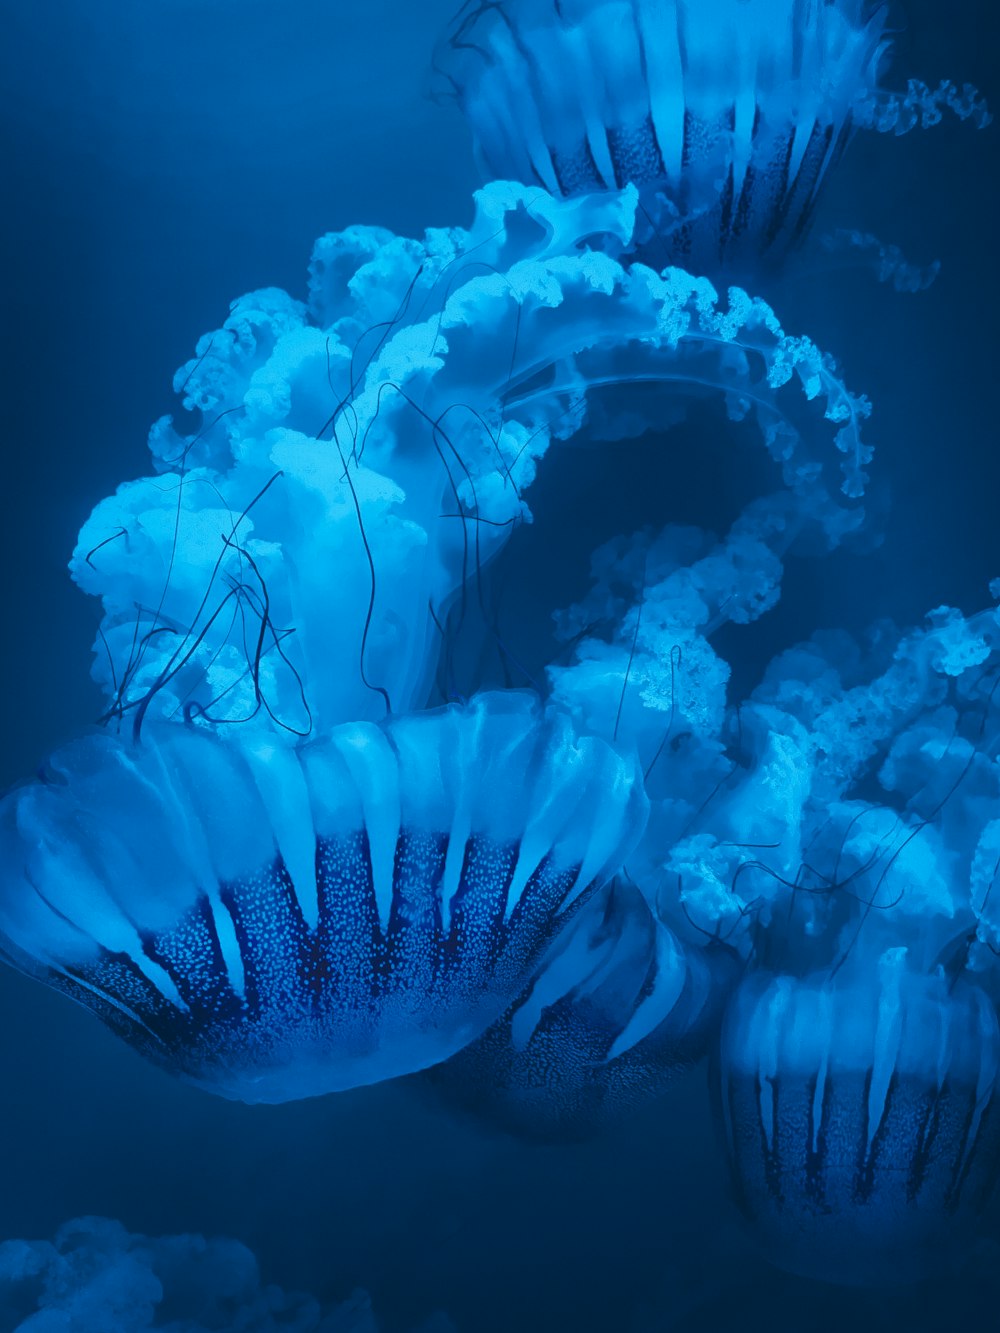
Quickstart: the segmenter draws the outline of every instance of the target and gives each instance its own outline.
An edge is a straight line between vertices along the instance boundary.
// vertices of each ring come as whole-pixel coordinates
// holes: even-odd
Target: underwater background
[[[426,96],[432,51],[455,3],[234,0],[52,0],[44,6],[4,5],[0,64],[3,159],[3,594],[0,783],[11,784],[97,716],[101,699],[89,676],[96,613],[65,572],[78,530],[97,501],[142,468],[149,423],[174,407],[170,377],[238,293],[269,285],[300,293],[313,239],[359,221],[413,236],[426,227],[468,223],[477,176],[462,115]],[[7,969],[0,973],[0,1128],[6,1148],[0,1180],[0,1238],[45,1238],[76,1216],[115,1217],[133,1234],[231,1236],[254,1251],[266,1282],[312,1294],[326,1308],[366,1289],[385,1330],[411,1329],[441,1310],[461,1333],[509,1330],[729,1330],[937,1329],[991,1325],[1000,1307],[1000,1216],[995,1209],[960,1273],[919,1287],[851,1291],[783,1275],[754,1257],[732,1205],[702,1077],[687,1078],[624,1125],[587,1144],[528,1145],[447,1110],[412,1080],[277,1107],[230,1104],[168,1078],[59,996]],[[860,135],[823,198],[813,234],[855,226],[897,245],[913,263],[942,262],[928,291],[899,294],[861,268],[843,269],[816,244],[789,274],[755,284],[792,329],[836,354],[847,382],[875,403],[866,438],[876,447],[885,539],[878,550],[790,563],[778,608],[721,648],[733,667],[735,692],[752,688],[771,655],[822,627],[859,631],[882,616],[908,626],[941,602],[974,612],[1000,573],[997,357],[1000,134],[950,123],[903,139]],[[726,468],[725,415],[719,410],[717,450],[685,450],[685,426],[666,450],[555,463],[533,493],[533,508],[547,514],[545,549],[531,528],[512,555],[511,588],[523,655],[551,605],[586,590],[589,553],[601,540],[655,518],[724,526],[750,482]],[[1000,104],[1000,12],[987,0],[901,0],[894,67],[911,75],[971,82]],[[329,1327],[369,1329],[357,1309]],[[0,1304],[0,1330],[18,1326]]]

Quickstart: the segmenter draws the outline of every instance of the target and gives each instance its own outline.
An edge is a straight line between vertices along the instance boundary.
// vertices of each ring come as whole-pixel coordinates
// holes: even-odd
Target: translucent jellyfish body
[[[642,189],[647,211],[675,260],[718,266],[719,259],[784,247],[802,231],[825,176],[850,137],[854,112],[874,95],[884,49],[885,7],[862,0],[619,0],[468,0],[442,53],[441,64],[471,124],[483,168],[489,176],[536,182],[556,194],[573,195],[635,184]]]
[[[937,972],[929,976],[911,971],[902,950],[886,954],[875,969],[815,977],[753,975],[738,991],[727,1011],[721,1045],[718,1093],[723,1135],[740,1203],[767,1257],[780,1266],[817,1279],[853,1284],[916,1280],[953,1259],[993,1188],[1000,1162],[1000,1036],[994,1004],[980,989]]]
[[[717,1081],[723,1134],[741,1204],[766,1255],[780,1266],[835,1282],[914,1281],[969,1241],[976,1217],[1000,1173],[997,1001],[1000,992],[997,879],[1000,862],[1000,734],[996,684],[1000,629],[993,611],[969,619],[940,607],[921,629],[902,635],[880,625],[866,653],[845,635],[824,635],[776,660],[756,695],[739,710],[735,752],[682,836],[658,840],[655,800],[648,859],[663,866],[662,910],[741,950],[754,971],[732,999],[724,1022]]]
[[[13,791],[0,808],[3,866],[0,922],[4,951],[15,964],[84,1003],[145,1056],[213,1092],[245,1101],[279,1102],[378,1081],[443,1060],[482,1033],[523,989],[540,955],[591,888],[615,872],[641,830],[646,802],[634,768],[603,743],[577,738],[563,719],[542,713],[531,696],[482,696],[466,707],[335,729],[329,737],[294,750],[236,728],[228,739],[177,726],[146,729],[139,745],[102,734],[57,753],[43,781]]]
[[[71,569],[80,586],[102,599],[104,611],[94,671],[108,698],[108,716],[128,724],[155,718],[270,722],[297,735],[426,705],[433,695],[450,621],[477,604],[470,587],[520,523],[531,521],[530,487],[549,449],[590,428],[611,447],[676,417],[678,402],[706,392],[722,395],[733,419],[754,418],[798,515],[810,518],[832,545],[858,526],[868,451],[859,433],[869,405],[843,388],[832,362],[809,339],[786,335],[769,307],[735,288],[723,299],[707,281],[621,262],[636,226],[636,191],[562,202],[536,189],[500,184],[480,192],[472,228],[430,231],[418,241],[363,226],[325,237],[315,247],[308,303],[271,289],[239,299],[220,330],[205,336],[175,381],[185,407],[201,417],[192,435],[162,420],[149,438],[158,475],[125,484],[97,507],[81,533]],[[439,687],[446,700],[479,687],[444,679]],[[785,513],[772,527],[792,527]]]
[[[508,1013],[483,1036],[430,1074],[436,1085],[451,1100],[506,1129],[527,1137],[564,1142],[600,1131],[663,1094],[670,1085],[703,1057],[717,1032],[724,1000],[735,972],[731,957],[722,949],[704,953],[689,949],[656,919],[637,889],[618,881],[609,890],[592,900],[556,944],[542,970]]]

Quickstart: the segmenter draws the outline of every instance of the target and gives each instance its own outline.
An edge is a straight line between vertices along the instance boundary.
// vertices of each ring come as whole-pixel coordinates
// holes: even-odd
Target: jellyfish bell
[[[627,881],[619,880],[591,900],[551,950],[542,968],[504,1017],[477,1040],[428,1075],[446,1100],[509,1132],[531,1139],[559,1142],[576,1141],[610,1128],[663,1094],[681,1076],[701,1060],[717,1034],[724,999],[736,974],[732,957],[723,949],[702,952],[688,947],[656,917],[638,890]]]
[[[500,0],[499,4],[470,0],[459,13],[438,58],[447,88],[458,99],[471,125],[478,157],[487,175],[535,183],[560,196],[639,186],[650,225],[675,262],[717,263],[784,250],[802,234],[824,180],[851,136],[855,111],[875,94],[886,48],[886,6],[866,0],[662,0]]]
[[[979,987],[938,972],[920,973],[901,950],[887,951],[874,969],[797,976],[755,973],[744,982],[729,1004],[723,1027],[717,1089],[722,1134],[739,1202],[767,1259],[779,1266],[808,1277],[855,1286],[918,1280],[956,1260],[992,1191],[1000,1164],[1000,1035],[994,1003]]]
[[[3,951],[11,962],[89,1007],[131,1045],[163,1067],[221,1096],[252,1102],[281,1102],[379,1081],[441,1061],[481,1034],[520,993],[544,949],[594,888],[615,871],[642,829],[646,801],[634,766],[603,743],[581,737],[527,694],[481,695],[465,706],[335,729],[328,737],[296,748],[279,746],[268,734],[237,729],[220,736],[189,727],[149,726],[137,743],[101,733],[55,754],[42,780],[8,794],[0,808],[4,856],[0,912]]]

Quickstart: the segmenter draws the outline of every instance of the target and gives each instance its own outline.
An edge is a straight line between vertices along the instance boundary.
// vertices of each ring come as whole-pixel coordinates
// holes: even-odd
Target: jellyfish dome
[[[292,750],[261,731],[236,729],[219,737],[193,727],[150,726],[137,742],[101,733],[55,754],[41,780],[13,791],[0,807],[4,853],[0,913],[3,952],[11,962],[90,1008],[136,1049],[170,1071],[223,1096],[250,1102],[281,1102],[387,1079],[443,1060],[485,1031],[520,994],[546,948],[594,887],[615,873],[641,831],[646,803],[635,767],[603,743],[575,735],[565,718],[542,710],[532,695],[481,695],[469,705],[334,729],[329,736]]]
[[[635,886],[618,879],[608,890],[592,899],[550,952],[544,966],[500,1022],[449,1061],[431,1071],[431,1078],[450,1100],[510,1131],[528,1138],[568,1142],[599,1132],[664,1094],[672,1083],[702,1059],[718,1032],[724,999],[736,974],[729,951],[688,949],[654,914]]]
[[[552,193],[571,195],[637,184],[656,229],[675,261],[690,255],[697,264],[785,247],[803,231],[825,176],[850,138],[855,110],[875,93],[885,51],[886,6],[862,0],[662,0],[503,0],[496,4],[471,0],[460,13],[442,53],[441,65],[472,126],[479,158],[487,175],[537,182]]]

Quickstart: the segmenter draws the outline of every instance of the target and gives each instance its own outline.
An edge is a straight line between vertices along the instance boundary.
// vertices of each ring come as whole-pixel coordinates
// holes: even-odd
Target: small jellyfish
[[[282,748],[269,733],[236,728],[220,736],[187,726],[152,725],[135,742],[100,733],[56,753],[41,781],[16,789],[0,805],[0,943],[9,961],[86,1005],[140,1052],[177,1075],[225,1097],[251,1102],[281,1102],[380,1081],[445,1059],[487,1029],[523,989],[542,953],[592,889],[614,874],[642,831],[646,801],[635,766],[602,742],[575,735],[564,717],[543,710],[532,695],[513,692],[374,724],[349,724],[310,744]]]
[[[917,1280],[955,1257],[991,1192],[1000,1164],[1000,1034],[995,1006],[979,987],[938,972],[923,976],[909,965],[905,949],[886,952],[876,969],[803,977],[752,974],[729,1005],[722,1034],[718,1094],[723,1137],[740,1203],[766,1256],[779,1266],[809,1277],[851,1285]]]
[[[912,1281],[961,1257],[1000,1175],[1000,1037],[996,1007],[1000,984],[1000,820],[1000,707],[996,685],[1000,630],[993,611],[970,617],[939,607],[921,628],[899,635],[880,625],[867,652],[841,634],[823,635],[778,659],[741,715],[744,761],[731,769],[729,794],[682,851],[670,853],[686,917],[739,949],[752,969],[726,1008],[716,1075],[721,1130],[739,1201],[766,1256],[779,1267],[844,1285]]]
[[[690,950],[656,918],[640,893],[626,880],[620,880],[591,901],[556,945],[541,971],[503,1018],[476,1041],[428,1075],[447,1099],[508,1130],[528,1138],[563,1142],[581,1139],[612,1125],[664,1094],[670,1085],[702,1059],[717,1034],[724,1001],[735,973],[732,956],[725,948]]]
[[[539,184],[556,195],[574,195],[616,189],[630,183],[640,187],[649,221],[675,262],[710,263],[784,249],[802,234],[826,175],[850,139],[856,107],[867,106],[876,92],[885,53],[885,6],[860,0],[663,0],[500,0],[500,4],[469,0],[457,18],[439,57],[442,73],[469,120],[484,174]]]

